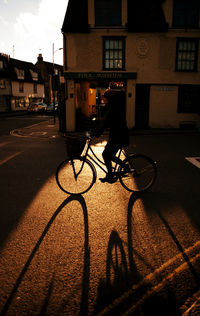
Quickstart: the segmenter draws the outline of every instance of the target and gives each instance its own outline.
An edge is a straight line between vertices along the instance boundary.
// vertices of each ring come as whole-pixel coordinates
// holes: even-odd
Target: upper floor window
[[[38,80],[38,73],[33,71],[33,70],[30,69],[30,72],[33,80],[36,81]]]
[[[199,0],[174,0],[173,15],[173,27],[178,28],[199,28],[199,24],[200,2]]]
[[[5,80],[1,79],[0,80],[0,89],[5,89],[6,85],[5,84]]]
[[[23,93],[24,91],[24,83],[23,82],[19,82],[19,92]]]
[[[22,69],[15,68],[15,69],[18,79],[24,79],[25,71]]]
[[[33,91],[35,95],[37,92],[37,83],[34,83],[33,86]]]
[[[95,0],[95,25],[98,26],[120,26],[121,24],[121,13],[122,11],[121,0]]]
[[[107,37],[103,38],[103,66],[104,70],[124,70],[125,66],[125,39],[122,37]]]
[[[177,47],[176,66],[176,70],[179,71],[197,71],[197,67],[198,49],[198,39],[190,39],[192,38],[186,39],[182,38],[178,38],[177,41]]]
[[[0,61],[0,69],[1,71],[4,67],[3,66],[3,61]]]

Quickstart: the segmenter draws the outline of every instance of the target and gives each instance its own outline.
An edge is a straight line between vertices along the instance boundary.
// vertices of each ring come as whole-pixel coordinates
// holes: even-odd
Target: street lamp
[[[54,44],[53,42],[52,48],[53,56],[52,54],[53,58],[53,74],[52,78],[53,82],[53,105],[54,121],[54,125],[56,121],[55,105],[55,68],[54,70],[55,66],[54,68],[55,65],[54,60],[54,56],[56,52],[63,49],[62,47],[57,49],[56,51],[54,48]]]

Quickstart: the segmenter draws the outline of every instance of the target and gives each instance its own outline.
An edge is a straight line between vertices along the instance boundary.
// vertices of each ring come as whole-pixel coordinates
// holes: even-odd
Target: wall
[[[164,14],[169,25],[169,32],[157,33],[127,33],[125,27],[126,17],[126,0],[122,0],[122,22],[124,27],[118,28],[94,28],[94,0],[88,0],[89,14],[89,23],[91,26],[90,33],[80,34],[67,34],[66,48],[67,52],[67,71],[72,72],[98,72],[102,71],[103,36],[122,36],[126,37],[126,50],[125,63],[127,72],[137,72],[137,80],[127,80],[127,120],[129,128],[133,128],[135,123],[135,84],[147,84],[151,85],[150,94],[150,100],[149,127],[179,127],[181,121],[186,120],[199,120],[199,116],[194,114],[185,114],[177,113],[178,91],[178,85],[183,84],[200,84],[200,58],[198,58],[198,72],[175,72],[176,50],[176,37],[184,37],[199,38],[199,30],[172,29],[173,0],[167,0],[162,3]],[[175,85],[172,90],[171,85]],[[159,86],[163,86],[163,90]]]
[[[24,108],[28,107],[29,103],[30,100],[33,99],[40,99],[40,100],[44,98],[44,85],[42,84],[37,84],[37,93],[34,93],[33,88],[33,83],[24,83],[24,92],[19,92],[19,82],[13,81],[12,84],[12,101],[11,106],[12,110],[24,110]],[[20,98],[24,99],[25,103],[25,106],[21,107],[16,107],[15,104],[15,98],[21,99]]]
[[[15,96],[23,97],[42,98],[44,97],[44,86],[40,84],[37,84],[37,93],[34,94],[33,87],[33,83],[24,83],[24,92],[19,92],[19,82],[12,82],[12,95]]]
[[[150,115],[149,122],[151,128],[179,128],[181,123],[185,121],[189,121],[194,122],[197,127],[199,120],[199,115],[194,113],[177,113],[178,95],[178,86],[158,86],[152,86],[150,94]]]

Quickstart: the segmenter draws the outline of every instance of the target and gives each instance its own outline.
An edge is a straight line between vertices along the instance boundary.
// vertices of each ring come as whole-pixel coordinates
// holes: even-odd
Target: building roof
[[[167,31],[168,25],[166,22],[162,7],[162,3],[166,0],[127,0],[128,12],[127,31],[134,32],[160,32]],[[88,17],[88,0],[69,0],[62,28],[62,33],[84,33],[89,32]]]
[[[0,60],[2,60],[4,64],[4,66],[2,70],[0,70],[0,77],[8,78],[13,81],[20,81],[33,83],[43,83],[43,81],[41,75],[36,66],[32,63],[11,58],[2,54],[0,54]],[[22,77],[20,78],[17,74],[17,70],[22,70],[24,74],[23,79]],[[37,80],[34,80],[32,74],[35,73],[39,74],[36,76],[38,76]]]
[[[84,33],[89,32],[88,17],[88,0],[69,0],[64,20],[62,27],[62,32],[67,33]]]
[[[42,70],[41,69],[45,70],[46,73],[48,74],[52,74],[55,68],[56,69],[62,74],[63,72],[63,66],[59,64],[54,63],[54,64],[50,62],[44,61],[43,58],[42,54],[39,54],[37,61],[35,65],[36,65],[36,66],[38,70],[39,68],[42,74]]]

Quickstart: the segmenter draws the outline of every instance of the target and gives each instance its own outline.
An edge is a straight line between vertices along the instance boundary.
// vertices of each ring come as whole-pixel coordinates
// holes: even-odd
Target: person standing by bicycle
[[[100,123],[100,126],[95,133],[95,137],[99,137],[103,133],[106,128],[109,128],[109,136],[108,141],[102,154],[108,172],[105,178],[99,178],[103,182],[113,183],[116,181],[115,177],[112,172],[112,165],[111,161],[115,156],[118,150],[124,147],[129,145],[129,132],[127,127],[126,116],[126,97],[124,91],[120,91],[109,89],[107,89],[102,97],[105,104],[107,108],[107,111],[103,119]]]

